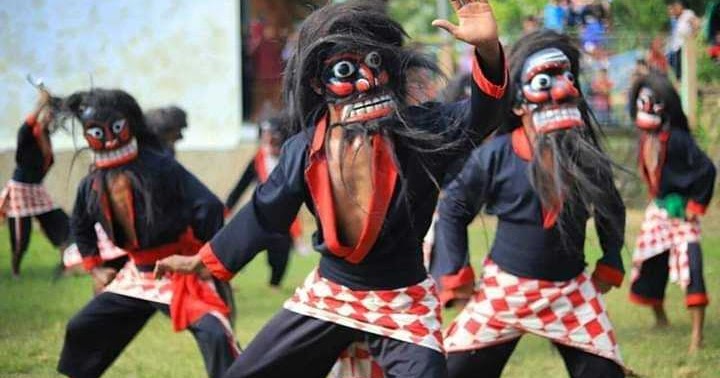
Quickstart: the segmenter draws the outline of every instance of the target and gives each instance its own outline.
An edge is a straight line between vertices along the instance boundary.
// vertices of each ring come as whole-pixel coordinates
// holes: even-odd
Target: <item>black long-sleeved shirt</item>
[[[137,236],[137,247],[139,251],[175,242],[190,226],[195,237],[203,242],[207,241],[224,225],[223,204],[215,195],[171,156],[151,149],[141,147],[137,159],[119,168],[139,178],[143,189],[133,185],[133,193],[134,229]],[[103,206],[103,195],[107,201],[107,195],[98,190],[104,179],[105,170],[97,169],[84,178],[79,185],[71,223],[71,227],[79,250],[86,262],[97,260],[98,253],[97,240],[94,228],[96,222],[102,224],[112,241],[120,247],[126,247],[121,233],[112,233],[113,226],[112,212],[107,205]],[[150,208],[147,208],[148,193]],[[92,264],[86,264],[86,268],[90,268]]]
[[[474,143],[478,142],[498,125],[501,113],[500,100],[505,92],[506,70],[485,75],[476,63],[472,98],[465,101],[448,105],[430,104],[408,108],[408,124],[415,128],[441,135],[449,141],[458,141],[453,150],[441,152],[418,152],[400,140],[393,140],[394,150],[402,177],[393,188],[381,229],[369,252],[361,261],[354,263],[332,253],[323,237],[323,224],[320,220],[305,173],[312,163],[309,156],[316,128],[314,124],[308,130],[290,138],[284,145],[277,165],[267,181],[256,188],[252,199],[200,252],[203,262],[216,277],[227,280],[246,265],[265,245],[272,235],[287,230],[303,202],[316,217],[317,230],[312,237],[314,249],[322,254],[319,271],[323,277],[357,290],[392,289],[413,285],[425,279],[427,274],[422,261],[421,247],[422,239],[429,226],[438,196],[436,182],[440,182],[450,163],[473,148]],[[496,78],[495,82],[503,81],[500,85],[493,84],[487,77]]]
[[[688,200],[688,207],[696,213],[703,214],[713,195],[716,173],[716,169],[713,163],[709,158],[698,146],[688,131],[672,127],[667,131],[662,131],[660,137],[662,143],[658,171],[660,175],[658,188],[653,188],[647,175],[656,173],[648,173],[643,167],[642,161],[643,157],[642,144],[640,149],[641,173],[650,187],[650,194],[655,198],[662,198],[671,193],[680,194]]]
[[[518,155],[512,147],[512,134],[502,134],[473,151],[460,174],[445,190],[444,196],[439,205],[439,214],[435,232],[435,250],[438,255],[434,258],[433,275],[441,277],[460,276],[460,272],[469,265],[467,226],[481,210],[496,216],[498,220],[496,236],[490,252],[490,258],[503,270],[521,277],[554,281],[564,281],[577,276],[585,269],[584,247],[586,223],[590,216],[583,206],[567,210],[567,203],[561,214],[563,227],[562,234],[556,224],[550,226],[546,225],[541,201],[530,183],[528,175],[528,161]],[[603,266],[604,280],[619,286],[624,272],[620,252],[624,241],[625,209],[619,194],[614,188],[607,194],[608,214],[617,215],[607,220],[598,211],[594,214],[603,254],[598,263]],[[458,279],[448,281],[459,286]]]

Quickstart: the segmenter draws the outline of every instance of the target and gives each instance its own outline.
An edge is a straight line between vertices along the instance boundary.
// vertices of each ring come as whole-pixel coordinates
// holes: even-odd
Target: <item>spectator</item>
[[[720,63],[720,31],[716,31],[715,34],[713,44],[708,47],[708,53],[711,59],[717,63]]]
[[[654,70],[662,74],[666,74],[668,70],[668,62],[666,57],[663,52],[663,42],[662,37],[658,36],[653,39],[650,45],[646,58],[647,63],[650,69]]]
[[[597,73],[591,84],[592,94],[592,107],[599,123],[603,126],[608,126],[611,122],[611,109],[610,96],[613,86],[613,84],[608,75],[608,72],[606,68],[602,68]]]
[[[605,41],[605,26],[601,23],[599,19],[592,16],[587,17],[587,22],[581,33],[581,39],[583,48],[586,52],[591,54],[595,52],[596,49],[604,47]]]
[[[688,9],[686,0],[673,0],[667,5],[668,14],[674,22],[672,27],[668,50],[668,60],[670,65],[675,73],[676,78],[680,81],[682,68],[681,57],[682,46],[688,38],[692,37],[699,27],[699,20],[693,11]]]
[[[531,33],[538,30],[539,27],[538,22],[535,16],[529,15],[523,21],[522,28],[523,26],[523,33],[522,31],[523,36]]]
[[[567,18],[566,10],[561,6],[560,1],[556,0],[550,0],[544,9],[544,28],[552,30],[562,33],[564,30],[566,23],[566,16]]]

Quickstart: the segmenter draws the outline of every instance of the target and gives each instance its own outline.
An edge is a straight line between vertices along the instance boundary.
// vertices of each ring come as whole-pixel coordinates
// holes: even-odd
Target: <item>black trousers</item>
[[[283,236],[275,239],[267,249],[267,262],[271,269],[270,284],[272,286],[279,286],[279,285],[284,277],[289,260],[290,252],[293,242],[291,236]]]
[[[504,343],[473,351],[449,353],[447,359],[449,378],[476,378],[480,377],[487,378],[500,377],[503,370],[520,339],[518,338]],[[622,367],[612,360],[588,353],[579,349],[556,343],[553,343],[560,353],[563,359],[569,374],[573,378],[607,378],[624,377],[625,375]],[[542,376],[543,372],[538,371],[536,376]]]
[[[643,262],[640,269],[640,273],[636,280],[632,283],[631,292],[634,296],[639,297],[646,303],[650,304],[654,303],[659,304],[664,302],[665,292],[669,276],[669,252],[667,251]],[[703,273],[702,251],[699,243],[688,243],[688,255],[690,275],[690,282],[686,289],[686,295],[689,299],[694,295],[698,295],[705,296],[706,290]]]
[[[7,221],[10,233],[10,237],[12,256],[12,260],[11,265],[13,274],[19,274],[22,259],[28,247],[32,230],[32,217],[8,217]],[[55,247],[60,247],[66,245],[69,239],[69,219],[66,213],[61,209],[55,209],[46,213],[40,214],[34,217],[39,221],[41,228],[46,236]]]
[[[314,378],[325,378],[340,355],[352,342],[364,340],[368,343],[372,356],[383,369],[387,378],[442,378],[447,376],[445,358],[441,353],[424,347],[369,333],[309,317],[283,309],[263,328],[226,373],[225,377],[240,378],[286,378],[291,377]]]
[[[158,309],[167,315],[170,309],[165,305],[112,293],[106,292],[95,297],[77,314],[68,323],[63,347],[58,366],[58,372],[74,378],[100,377]],[[202,354],[208,376],[215,378],[221,377],[237,356],[233,338],[222,324],[215,316],[207,315],[189,327]]]

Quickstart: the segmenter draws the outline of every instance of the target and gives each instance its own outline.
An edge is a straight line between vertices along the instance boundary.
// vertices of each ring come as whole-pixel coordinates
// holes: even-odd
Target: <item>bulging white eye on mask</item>
[[[86,135],[96,139],[100,139],[103,138],[104,134],[103,130],[101,128],[97,127],[93,127],[85,131]]]
[[[531,89],[537,91],[546,90],[550,88],[552,84],[552,80],[550,76],[546,74],[538,74],[531,79],[530,84]]]
[[[355,65],[348,61],[341,61],[336,63],[333,67],[333,73],[335,77],[343,79],[349,77],[355,73]]]
[[[365,61],[366,65],[370,67],[370,68],[374,68],[376,69],[380,67],[382,63],[382,58],[378,52],[371,52],[366,56]]]
[[[125,126],[125,120],[123,119],[122,119],[115,121],[112,125],[112,129],[113,133],[118,134],[124,130]]]

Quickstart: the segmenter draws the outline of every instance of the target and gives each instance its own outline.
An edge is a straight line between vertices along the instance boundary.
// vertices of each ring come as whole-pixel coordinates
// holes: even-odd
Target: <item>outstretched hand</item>
[[[458,16],[459,24],[455,25],[447,20],[439,19],[432,22],[432,25],[444,29],[453,35],[457,39],[475,46],[483,59],[492,61],[499,56],[498,31],[497,24],[490,5],[487,0],[450,0],[450,1]]]
[[[174,273],[189,274],[200,273],[205,270],[205,266],[202,263],[198,255],[187,256],[177,255],[173,255],[156,262],[154,273],[157,280],[163,277],[168,273]]]

